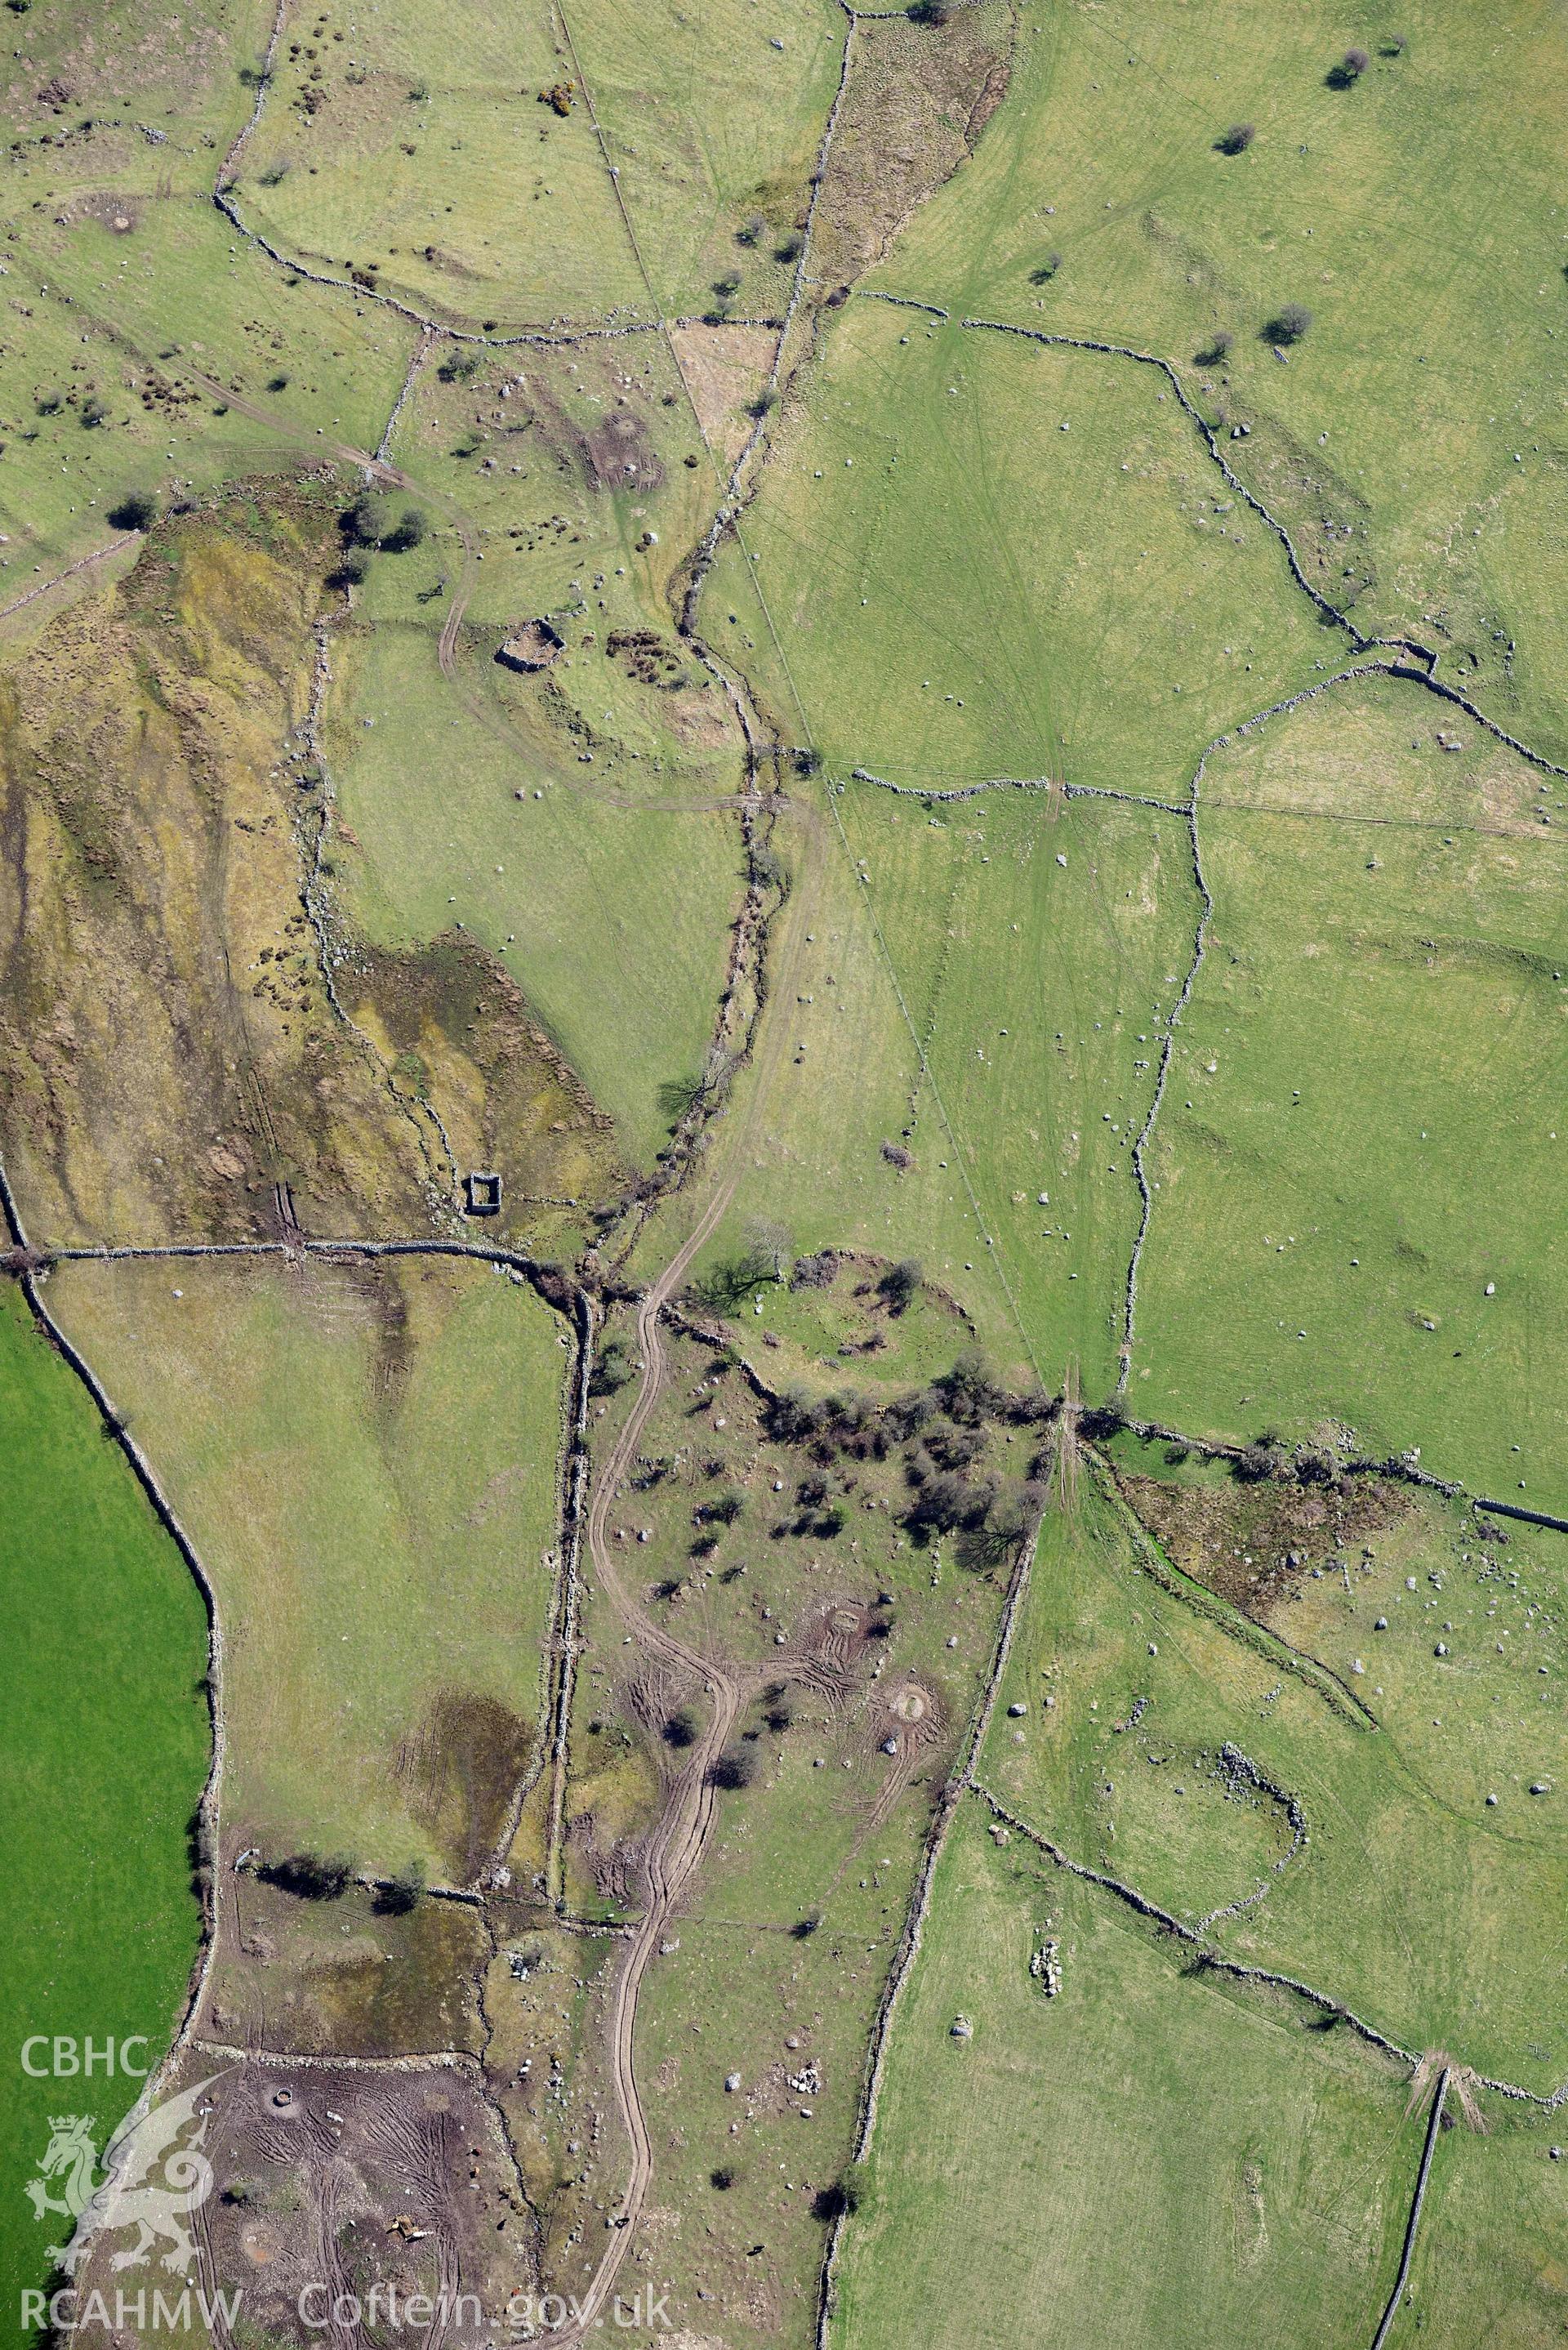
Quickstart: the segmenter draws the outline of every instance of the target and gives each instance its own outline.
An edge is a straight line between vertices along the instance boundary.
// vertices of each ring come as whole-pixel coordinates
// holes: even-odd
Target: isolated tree
[[[722,1789],[740,1790],[749,1786],[755,1778],[757,1766],[755,1755],[750,1749],[742,1748],[729,1751],[718,1757],[711,1766],[709,1775],[711,1784]]]
[[[672,1127],[679,1124],[702,1097],[705,1091],[705,1080],[699,1075],[690,1075],[662,1081],[656,1089],[656,1097],[660,1112]]]
[[[784,1266],[793,1249],[793,1239],[788,1228],[780,1222],[759,1214],[747,1219],[745,1232],[748,1252],[754,1260],[767,1267],[771,1279],[779,1280],[784,1277]]]
[[[1341,60],[1329,71],[1326,79],[1330,87],[1342,89],[1353,87],[1365,72],[1370,61],[1368,54],[1364,48],[1354,47],[1346,50]]]
[[[918,1529],[940,1532],[951,1530],[963,1523],[973,1506],[970,1490],[959,1476],[946,1472],[929,1475],[920,1485],[907,1516],[910,1525]]]
[[[967,1348],[959,1355],[950,1369],[931,1383],[953,1419],[972,1425],[981,1418],[994,1414],[1006,1399],[1003,1393],[992,1378],[983,1356],[977,1348]]]
[[[670,1717],[664,1724],[661,1733],[665,1742],[674,1749],[682,1750],[690,1747],[695,1742],[698,1732],[696,1718],[690,1708],[682,1708]]]
[[[1050,249],[1030,273],[1030,282],[1036,285],[1043,285],[1050,282],[1059,271],[1063,263],[1063,257],[1059,250]]]
[[[425,1866],[421,1861],[415,1859],[392,1875],[379,1890],[376,1908],[384,1914],[406,1914],[413,1909],[425,1894],[427,1882]]]
[[[1237,122],[1229,127],[1215,142],[1218,151],[1229,156],[1240,155],[1251,144],[1255,137],[1255,126],[1250,122]]]
[[[1276,344],[1291,346],[1305,337],[1313,323],[1313,312],[1303,305],[1294,301],[1284,304],[1268,322],[1265,331],[1268,339]]]
[[[939,27],[946,26],[954,13],[953,0],[914,0],[908,11],[909,20],[914,23]]]
[[[347,544],[369,548],[378,546],[389,524],[389,513],[384,499],[366,492],[355,499],[339,519],[339,530]]]
[[[1210,337],[1205,348],[1195,355],[1195,363],[1203,366],[1216,366],[1221,363],[1233,347],[1234,338],[1229,330],[1216,329]]]
[[[410,551],[422,544],[428,535],[429,525],[426,516],[419,507],[410,506],[405,510],[392,527],[379,542],[383,551],[395,554]]]
[[[266,1865],[257,1871],[265,1880],[304,1899],[335,1900],[342,1897],[357,1872],[357,1862],[347,1855],[324,1856],[307,1849]]]
[[[589,1394],[597,1397],[613,1394],[627,1384],[632,1375],[630,1349],[626,1339],[618,1334],[609,1338],[598,1351],[589,1378]]]
[[[127,492],[108,512],[107,518],[112,527],[124,531],[147,531],[157,517],[158,508],[156,499],[149,493],[142,491]]]
[[[922,1267],[917,1260],[908,1259],[898,1262],[884,1272],[878,1280],[877,1289],[896,1315],[904,1313],[919,1290],[923,1277]]]

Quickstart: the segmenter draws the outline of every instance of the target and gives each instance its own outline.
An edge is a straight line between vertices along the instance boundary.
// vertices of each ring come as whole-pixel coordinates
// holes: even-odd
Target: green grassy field
[[[7,1861],[4,2030],[7,2058],[0,2076],[7,2223],[0,2237],[0,2277],[7,2296],[44,2282],[59,2215],[35,2223],[22,2195],[49,2141],[51,2116],[74,2109],[92,2112],[99,2147],[135,2102],[139,2081],[104,2074],[103,2043],[144,2035],[132,2063],[157,2063],[168,2047],[196,1948],[201,1916],[191,1883],[186,1835],[207,1772],[206,1630],[198,1591],[79,1385],[9,1291],[0,1300],[0,1551],[4,1557],[9,1663],[4,1727],[4,1830]],[[33,2077],[23,2066],[23,2044],[37,2033],[96,2043],[96,2077]],[[31,2066],[52,2064],[52,2046],[27,2052]]]
[[[999,1711],[979,1770],[996,1794],[1080,1861],[1122,1878],[1189,1924],[1268,1885],[1261,1902],[1205,1929],[1230,1956],[1304,1979],[1409,2050],[1448,2046],[1461,2063],[1546,2093],[1568,2072],[1568,2037],[1555,1891],[1568,1867],[1559,1779],[1565,1760],[1557,1693],[1564,1575],[1546,1535],[1498,1551],[1478,1540],[1468,1513],[1421,1503],[1361,1542],[1316,1552],[1348,1563],[1300,1582],[1299,1596],[1269,1611],[1272,1633],[1231,1620],[1231,1631],[1142,1571],[1121,1510],[1085,1487],[1077,1516],[1050,1513],[1002,1697],[1024,1715]],[[1228,1740],[1303,1807],[1308,1844],[1276,1869],[1291,1841],[1279,1806],[1233,1786],[1219,1758]],[[1379,1727],[1360,1727],[1295,1668],[1300,1656],[1323,1659],[1370,1710]]]
[[[1184,827],[1161,814],[1084,798],[1055,808],[1038,796],[1003,792],[935,809],[853,783],[828,803],[779,954],[788,966],[787,1045],[753,1119],[744,1086],[734,1108],[745,1169],[730,1217],[702,1263],[732,1255],[753,1215],[782,1222],[798,1251],[852,1244],[893,1259],[913,1256],[964,1306],[1001,1358],[1056,1385],[1075,1358],[1086,1393],[1114,1382],[1126,1260],[1137,1225],[1128,1135],[1147,1112],[1157,1055],[1158,1004],[1168,1006],[1189,956],[1195,898]],[[882,1146],[910,1154],[904,1168]]]
[[[813,736],[836,775],[863,765],[897,782],[943,787],[1001,775],[1043,776],[1179,800],[1205,742],[1340,656],[1287,575],[1279,544],[1234,497],[1158,374],[1114,359],[966,331],[871,301],[853,301],[827,326],[821,360],[794,396],[747,525],[747,543]],[[739,567],[732,553],[704,597],[704,623],[720,650],[744,652],[745,608],[727,602]]]
[[[1433,1],[1355,26],[1315,1],[1282,19],[1224,5],[1196,24],[1179,0],[1147,7],[1023,8],[1011,90],[971,163],[912,222],[876,282],[952,308],[1160,349],[1251,430],[1231,452],[1247,480],[1293,521],[1312,569],[1370,634],[1404,627],[1442,644],[1494,709],[1561,758],[1568,742],[1561,695],[1564,477],[1552,422],[1567,314],[1563,219],[1547,112],[1563,68],[1563,24],[1528,0],[1480,16]],[[1281,366],[1266,322],[1289,301],[1314,312],[1311,331]],[[1327,81],[1352,36],[1370,53],[1368,70],[1348,88]],[[1226,157],[1214,143],[1236,122],[1256,129],[1246,152]],[[1220,329],[1234,339],[1222,359],[1197,364]],[[1508,157],[1508,201],[1497,201],[1497,165]],[[1043,286],[1031,279],[1054,255],[1060,265]]]
[[[911,1498],[949,1455],[1031,1512],[1055,1459],[1052,1503],[978,1773],[1000,1802],[1219,1950],[1314,1985],[1411,2050],[1538,2093],[1568,2075],[1568,1547],[1333,1464],[1398,1453],[1502,1499],[1568,1513],[1558,1205],[1563,1107],[1568,791],[1408,680],[1339,685],[1252,731],[1280,698],[1321,685],[1380,634],[1434,647],[1438,672],[1544,754],[1568,759],[1568,473],[1560,425],[1568,213],[1558,184],[1565,30],[1541,4],[990,0],[855,26],[833,0],[458,11],[198,0],[165,25],[83,0],[12,0],[0,107],[0,608],[109,544],[127,492],[195,509],[236,485],[318,476],[293,522],[260,486],[156,532],[134,577],[96,600],[125,557],[22,607],[0,723],[6,819],[0,943],[22,983],[0,1014],[0,1138],[44,1240],[262,1229],[276,1180],[317,1232],[440,1219],[450,1173],[410,1090],[441,1111],[444,1150],[507,1171],[505,1232],[576,1249],[596,1210],[654,1163],[711,1046],[746,1037],[680,1190],[645,1218],[614,1219],[618,1277],[650,1282],[725,1186],[722,1216],[687,1277],[739,1350],[777,1386],[878,1400],[789,1430],[753,1380],[689,1336],[610,1519],[625,1578],[658,1623],[747,1669],[746,1784],[724,1789],[712,1842],[637,2022],[637,2074],[656,2151],[634,2247],[704,2344],[815,2338],[816,2272],[868,2035],[940,1780],[972,1705],[999,1616],[1006,1560],[976,1527],[928,1541]],[[548,1660],[566,1325],[521,1283],[475,1264],[317,1258],[57,1268],[49,1297],[127,1414],[213,1575],[225,1643],[224,1853],[306,1846],[468,1882],[498,1857],[536,1741]],[[1398,2252],[1421,2126],[1391,2061],[1310,2002],[1188,1966],[1189,1950],[961,1796],[889,2047],[869,2164],[844,2233],[834,2339],[854,2348],[1370,2340]],[[562,1851],[537,1779],[483,1918],[433,1901],[399,1918],[245,1880],[213,2013],[225,2033],[377,2054],[445,2044],[490,2052],[552,2273],[576,2284],[601,2251],[626,2153],[605,2068],[607,2006],[644,1847],[680,1749],[681,1676],[628,1633],[585,1565]],[[19,2036],[147,2030],[171,2013],[193,1938],[182,1829],[202,1782],[202,1610],[90,1412],[0,1299],[0,1543],[14,1557]],[[1441,2141],[1400,2338],[1534,2350],[1568,2319],[1557,2125],[1499,2096]],[[962,1347],[1033,1385],[1226,1440],[1276,1430],[1316,1450],[1251,1481],[1124,1429],[1101,1458],[1062,1452],[1031,1405],[981,1430],[937,1381]],[[747,868],[739,794],[749,778],[784,792],[746,816],[765,871],[778,859],[760,974],[734,962]],[[635,1303],[602,1296],[610,1339],[589,1447],[600,1461],[636,1391]],[[385,436],[406,550],[350,553],[346,507]],[[1157,351],[1300,557],[1246,504],[1167,378],[1115,353],[1044,347],[984,322]],[[1132,1143],[1182,1006],[1147,1170],[1135,1347],[1123,1363],[1129,1262],[1143,1216]],[[754,426],[737,527],[680,634],[696,550]],[[12,2195],[60,2083],[12,2084]],[[341,917],[350,1028],[328,1002],[308,916]],[[558,646],[529,674],[498,662],[503,641],[546,621]],[[299,729],[319,646],[325,780]],[[794,1260],[848,1252],[831,1284],[788,1285]],[[239,213],[275,260],[213,202],[231,154]],[[570,1913],[534,1934],[538,1871]],[[1029,1963],[1049,1939],[1063,1970],[1049,1999]],[[877,1283],[915,1261],[898,1315]]]
[[[1552,1203],[1568,1130],[1559,1113],[1568,1003],[1560,784],[1533,775],[1459,715],[1449,755],[1433,739],[1447,713],[1411,689],[1390,685],[1366,698],[1319,702],[1210,763],[1199,832],[1216,914],[1209,955],[1180,1030],[1154,1168],[1161,1184],[1149,1241],[1133,1393],[1137,1409],[1180,1425],[1251,1433],[1277,1418],[1300,1432],[1327,1413],[1352,1421],[1370,1450],[1419,1446],[1426,1464],[1480,1491],[1554,1510],[1567,1502],[1555,1363],[1560,1276]]]
[[[1072,2347],[1088,2341],[1176,2345],[1370,2340],[1393,2280],[1422,2139],[1401,2078],[1342,2039],[1304,2029],[1300,2013],[1193,1979],[1127,1914],[1013,1846],[996,1850],[973,1804],[961,1815],[938,1874],[926,1943],[896,2022],[863,2202],[846,2233],[834,2341],[860,2345],[1031,2341]],[[1561,2324],[1563,2283],[1552,2248],[1558,2220],[1540,2135],[1501,2114],[1489,2137],[1452,2130],[1438,2147],[1414,2283],[1423,2340],[1544,2345]],[[1058,1942],[1063,1989],[1048,2002],[1028,1969],[1044,1932]],[[974,2027],[967,2043],[950,2034],[959,2014]]]
[[[639,781],[623,806],[578,794],[560,736],[524,710],[520,723],[493,733],[436,671],[431,637],[383,626],[345,648],[331,702],[339,805],[353,841],[337,851],[339,886],[347,910],[376,944],[391,945],[431,936],[461,920],[481,944],[502,955],[535,1012],[615,1124],[628,1154],[649,1159],[666,1133],[658,1089],[701,1065],[714,1022],[742,883],[739,835],[732,816],[682,807],[639,806]]]
[[[81,0],[16,11],[0,74],[0,123],[12,148],[11,177],[30,197],[55,199],[82,187],[128,189],[210,186],[216,162],[253,103],[241,69],[259,65],[268,20],[254,0],[195,0],[174,23],[150,27],[128,13],[111,16]]]
[[[563,1353],[556,1319],[532,1294],[491,1271],[416,1263],[389,1274],[314,1265],[303,1278],[244,1265],[129,1265],[57,1274],[51,1295],[148,1450],[213,1579],[225,1647],[223,1686],[231,1758],[223,1796],[226,1843],[259,1843],[270,1856],[300,1847],[355,1853],[361,1865],[387,1872],[417,1856],[435,1877],[472,1876],[500,1832],[513,1787],[534,1747],[551,1591]]]
[[[739,317],[781,315],[794,268],[786,248],[804,214],[810,174],[837,78],[846,26],[841,12],[821,0],[799,7],[781,0],[690,13],[671,0],[658,0],[633,21],[607,0],[582,0],[571,12],[575,43],[621,178],[621,188],[655,296],[668,315],[727,312]]]
[[[192,198],[130,199],[120,213],[85,202],[43,219],[26,213],[25,240],[8,245],[16,310],[0,333],[0,412],[8,430],[0,461],[0,521],[8,541],[0,559],[0,604],[121,535],[109,516],[130,492],[159,501],[208,496],[236,479],[293,473],[348,448],[376,448],[406,367],[413,333],[381,311],[357,312],[284,274],[233,234],[211,206]]]
[[[541,100],[542,90],[574,81],[574,68],[557,26],[547,12],[481,5],[447,19],[404,3],[379,8],[376,26],[358,25],[340,5],[290,25],[257,129],[242,159],[239,197],[247,220],[308,265],[346,274],[349,268],[455,323],[513,328],[534,321],[589,319],[640,302],[642,284],[579,92],[573,91],[565,118]]]
[[[679,371],[663,338],[641,333],[546,349],[533,346],[486,354],[452,343],[438,344],[420,372],[400,416],[389,453],[434,501],[436,517],[462,512],[487,567],[470,573],[466,619],[474,629],[509,631],[524,618],[546,614],[578,622],[601,640],[618,628],[649,627],[670,637],[670,578],[706,525],[716,486]],[[367,608],[377,614],[407,609],[406,586],[429,584],[423,565],[400,561],[377,565]],[[412,608],[439,623],[446,614],[429,600]],[[388,595],[401,581],[403,599]]]

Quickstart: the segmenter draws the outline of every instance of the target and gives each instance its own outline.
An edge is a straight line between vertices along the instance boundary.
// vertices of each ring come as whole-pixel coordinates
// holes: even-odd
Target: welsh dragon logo
[[[25,2183],[37,2220],[54,2213],[74,2223],[67,2241],[48,2248],[47,2256],[74,2277],[99,2236],[136,2230],[136,2242],[110,2255],[114,2271],[146,2261],[155,2249],[166,2245],[160,2263],[168,2272],[183,2272],[196,2257],[189,2220],[213,2193],[213,2168],[203,2150],[212,2108],[211,2092],[218,2074],[178,2095],[152,2106],[146,2092],[108,2145],[102,2159],[103,2178],[95,2189],[94,2116],[79,2115],[51,2116],[49,2142],[36,2167],[40,2176]]]

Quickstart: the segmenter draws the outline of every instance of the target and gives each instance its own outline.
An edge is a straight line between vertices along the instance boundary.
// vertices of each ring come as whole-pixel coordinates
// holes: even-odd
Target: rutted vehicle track
[[[610,2009],[610,2055],[619,2104],[631,2150],[630,2168],[619,2210],[608,2221],[608,2242],[571,2325],[556,2337],[563,2345],[581,2343],[605,2308],[628,2251],[652,2175],[652,2147],[635,2071],[635,2032],[640,1988],[649,1964],[703,1855],[718,1809],[711,1768],[728,1738],[754,1673],[712,1661],[651,1620],[629,1593],[618,1572],[607,1529],[608,1515],[662,1388],[668,1364],[659,1324],[663,1309],[726,1210],[736,1179],[733,1171],[717,1189],[692,1232],[641,1299],[637,1318],[642,1370],[637,1399],[598,1473],[585,1530],[588,1553],[601,1589],[645,1650],[704,1682],[712,1700],[709,1718],[676,1782],[649,1846],[645,1863],[649,1898],[642,1921],[621,1964]]]

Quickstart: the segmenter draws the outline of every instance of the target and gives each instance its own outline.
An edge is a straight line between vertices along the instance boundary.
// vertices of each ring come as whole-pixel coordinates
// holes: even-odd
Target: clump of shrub
[[[339,518],[339,534],[345,546],[345,561],[338,577],[364,577],[363,567],[355,575],[348,569],[348,560],[357,549],[362,556],[373,551],[396,554],[407,552],[422,544],[428,534],[428,521],[421,509],[411,505],[394,517],[387,499],[367,492],[355,500]]]
[[[1255,1483],[1285,1478],[1290,1473],[1292,1456],[1284,1439],[1276,1431],[1265,1430],[1249,1443],[1232,1463],[1232,1473],[1240,1482]]]
[[[839,1260],[836,1251],[826,1249],[797,1258],[792,1271],[789,1284],[792,1289],[826,1287],[831,1285],[836,1274]]]
[[[922,1267],[917,1260],[909,1259],[898,1262],[885,1270],[877,1281],[877,1291],[895,1315],[903,1315],[919,1292],[923,1279]],[[891,1156],[890,1147],[884,1145],[884,1154]],[[905,1152],[903,1161],[907,1165],[909,1159]]]
[[[405,1915],[411,1911],[424,1896],[428,1885],[423,1862],[414,1860],[390,1877],[378,1890],[375,1907],[379,1913],[387,1915]]]
[[[125,493],[108,511],[107,519],[112,527],[124,531],[147,531],[157,518],[158,509],[156,498],[143,490]]]
[[[597,1355],[589,1378],[588,1389],[591,1396],[601,1397],[616,1393],[628,1382],[632,1375],[632,1359],[628,1341],[618,1334],[607,1340]]]
[[[1308,332],[1313,323],[1313,312],[1303,305],[1293,301],[1283,305],[1267,323],[1264,332],[1267,339],[1277,345],[1289,346],[1299,342]]]
[[[1216,150],[1226,156],[1236,156],[1245,151],[1252,143],[1256,134],[1255,126],[1249,122],[1238,122],[1228,127],[1215,141]]]
[[[264,1881],[303,1899],[327,1901],[340,1898],[357,1874],[357,1862],[348,1855],[324,1856],[306,1849],[264,1866],[258,1872]]]

